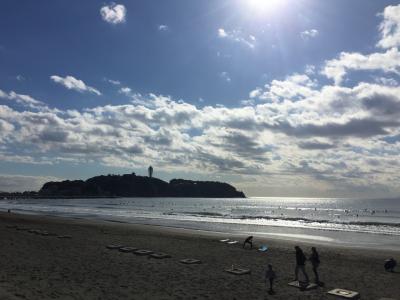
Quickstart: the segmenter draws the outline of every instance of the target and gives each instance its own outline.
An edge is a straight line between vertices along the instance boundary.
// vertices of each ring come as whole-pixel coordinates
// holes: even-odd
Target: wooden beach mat
[[[106,248],[112,250],[117,250],[126,246],[122,245],[116,244],[109,244],[111,245],[107,245]]]
[[[140,249],[139,250],[135,250],[133,253],[140,256],[144,256],[149,255],[153,253],[154,252],[150,250]]]
[[[170,258],[171,256],[168,254],[164,253],[153,253],[149,255],[153,258],[160,259]]]
[[[201,264],[201,261],[197,259],[186,258],[188,259],[184,259],[180,260],[181,263],[186,264]]]
[[[341,297],[347,299],[358,299],[359,297],[359,293],[354,291],[347,290],[338,288],[331,290],[327,292],[330,295]]]
[[[232,268],[230,269],[226,269],[225,271],[231,274],[237,275],[241,275],[250,274],[251,272],[251,270],[250,269],[238,268]]]
[[[138,248],[130,247],[121,247],[117,249],[121,252],[128,253],[129,253],[133,252],[137,250],[138,250]]]
[[[318,285],[314,283],[308,283],[308,284],[304,282],[296,281],[291,281],[293,282],[289,282],[288,285],[293,287],[298,288],[302,290],[309,290],[314,289],[318,287]]]
[[[43,231],[38,229],[29,229],[28,232],[31,233],[35,234],[40,235],[45,232],[47,231]]]

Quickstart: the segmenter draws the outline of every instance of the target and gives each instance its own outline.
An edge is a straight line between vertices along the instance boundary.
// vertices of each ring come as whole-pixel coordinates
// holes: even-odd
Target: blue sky
[[[266,196],[398,196],[397,178],[400,133],[397,118],[400,111],[399,81],[400,10],[398,1],[237,0],[189,1],[80,1],[12,1],[4,0],[0,15],[0,190],[38,189],[42,183],[50,179],[85,178],[102,173],[144,172],[149,164],[155,166],[155,175],[167,180],[178,177],[229,181],[249,195]]]

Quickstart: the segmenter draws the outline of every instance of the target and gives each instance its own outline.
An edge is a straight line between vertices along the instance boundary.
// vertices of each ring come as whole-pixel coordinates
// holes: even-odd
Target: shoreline
[[[139,223],[109,219],[90,219],[82,217],[75,217],[35,214],[29,214],[11,213],[16,216],[25,221],[31,220],[35,222],[38,218],[43,221],[53,222],[68,223],[79,225],[96,227],[103,226],[120,227],[129,230],[139,230],[154,233],[162,233],[168,235],[177,235],[185,237],[194,237],[194,236],[216,241],[216,240],[228,238],[236,240],[243,240],[251,234],[256,237],[258,244],[263,244],[267,243],[276,245],[290,249],[299,244],[303,244],[311,246],[315,245],[321,248],[352,251],[352,250],[370,252],[377,249],[360,246],[326,243],[316,240],[291,240],[288,238],[280,238],[279,234],[270,233],[257,235],[257,233],[252,233],[246,234],[238,232],[227,232],[201,229],[189,228],[177,226],[145,223]],[[400,249],[379,249],[379,251],[389,254],[400,254]],[[0,219],[10,214],[4,212],[0,212]],[[310,229],[317,231],[319,229]],[[288,228],[275,226],[281,228]]]
[[[12,213],[28,216],[52,217],[70,220],[79,220],[91,222],[105,222],[118,223],[132,225],[156,226],[158,228],[172,228],[206,232],[210,235],[217,232],[224,236],[230,235],[243,238],[249,235],[255,235],[261,240],[267,241],[274,240],[281,242],[290,241],[294,241],[297,243],[316,244],[331,247],[335,247],[351,249],[363,249],[379,251],[397,251],[400,247],[398,236],[379,232],[366,232],[360,231],[297,226],[288,226],[271,224],[265,225],[256,224],[228,223],[206,220],[189,220],[171,219],[148,217],[119,217],[96,215],[88,215],[70,214],[58,213],[60,214],[42,212],[38,211],[22,210],[14,209]],[[1,213],[6,211],[0,210]]]
[[[260,238],[255,234],[254,242],[257,246],[266,242],[269,248],[267,252],[263,253],[253,250],[243,250],[241,244],[229,245],[219,242],[223,237],[243,241],[243,235],[228,235],[224,233],[158,226],[83,219],[71,219],[52,216],[46,216],[0,213],[0,235],[4,244],[0,249],[1,264],[0,273],[0,296],[5,299],[151,299],[327,299],[326,291],[335,288],[343,288],[358,291],[361,295],[361,299],[378,299],[382,297],[398,297],[400,290],[398,283],[400,273],[388,273],[383,270],[383,261],[392,256],[399,261],[400,251],[380,251],[321,245],[313,243],[287,241]],[[294,251],[292,247],[298,243],[308,256],[310,246],[316,246],[321,256],[320,277],[325,283],[325,287],[303,292],[286,284],[294,278]],[[106,249],[105,245],[121,242],[126,245],[170,254],[172,258],[157,260]],[[268,263],[272,264],[278,276],[275,289],[277,294],[273,296],[266,294],[263,278],[265,268]],[[39,236],[20,229],[6,228],[6,225],[16,225],[24,228],[41,229],[61,235],[70,235],[72,239],[59,239],[53,236]],[[236,276],[223,271],[233,265],[251,269],[251,275]],[[199,265],[184,265],[178,262],[184,258],[196,258],[203,262]],[[310,264],[305,267],[311,279],[313,278]]]

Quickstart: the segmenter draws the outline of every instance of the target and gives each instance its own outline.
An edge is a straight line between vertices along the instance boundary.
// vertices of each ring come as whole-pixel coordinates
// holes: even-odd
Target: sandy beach
[[[238,237],[208,232],[153,226],[49,217],[0,213],[0,233],[2,242],[0,248],[0,299],[7,299],[336,299],[325,294],[331,288],[342,288],[358,291],[361,295],[361,299],[378,299],[382,297],[400,298],[400,270],[396,273],[388,273],[383,270],[383,261],[391,255],[400,261],[400,251],[382,251],[321,246],[303,243],[300,245],[308,256],[311,246],[317,246],[321,257],[320,276],[326,286],[309,291],[301,291],[286,284],[294,279],[295,257],[293,243],[274,240],[260,240],[255,236],[255,245],[268,244],[269,250],[264,253],[253,250],[243,250],[241,244],[227,245],[218,241],[225,237],[243,241],[243,236]],[[170,254],[171,258],[157,259],[106,249],[107,244],[118,244]],[[278,277],[275,286],[276,294],[272,296],[267,294],[263,276],[267,263],[273,264]],[[223,271],[232,266],[251,269],[251,274],[238,276]],[[184,265],[178,261],[185,258],[193,258],[201,260],[201,265]],[[28,229],[46,230],[50,235],[46,236],[30,233]],[[309,263],[307,268],[310,278],[314,278]],[[72,238],[58,238],[58,236],[69,236]]]

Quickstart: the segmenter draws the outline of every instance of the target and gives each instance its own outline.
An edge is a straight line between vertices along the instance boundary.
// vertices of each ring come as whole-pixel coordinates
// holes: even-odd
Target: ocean
[[[12,200],[8,199],[0,200],[0,210],[5,211],[9,209],[17,213],[52,215],[74,218],[95,219],[119,222],[147,224],[219,232],[228,237],[232,234],[251,235],[268,238],[325,244],[329,244],[352,247],[400,250],[400,199],[368,199],[258,197],[251,197],[246,199],[218,198],[115,198],[83,199],[26,199]]]

